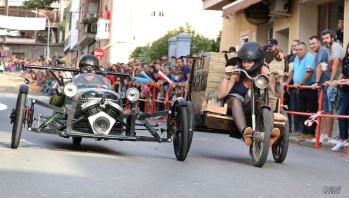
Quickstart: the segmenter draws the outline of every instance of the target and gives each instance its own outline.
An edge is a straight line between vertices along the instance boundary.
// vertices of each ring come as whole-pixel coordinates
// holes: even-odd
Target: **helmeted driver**
[[[104,83],[106,82],[101,82],[100,79],[95,77],[96,76],[92,74],[96,73],[99,69],[99,62],[97,58],[93,55],[92,54],[89,54],[85,55],[80,59],[79,66],[81,72],[82,73],[75,77],[74,83],[75,82],[79,85],[93,86],[106,84]]]
[[[99,71],[99,62],[97,58],[93,55],[92,54],[89,54],[85,55],[80,59],[79,66],[81,73],[95,73],[98,69]]]
[[[91,54],[87,54],[83,56],[82,57],[79,62],[79,67],[81,74],[80,74],[76,76],[74,81],[81,85],[94,86],[99,85],[103,85],[103,81],[102,83],[99,78],[96,78],[93,74],[97,72],[99,69],[99,62],[97,58],[93,55]],[[64,95],[60,95],[54,93],[50,99],[49,104],[60,107],[63,105],[64,97]],[[92,75],[87,75],[87,74],[91,74]]]
[[[251,87],[251,80],[246,77],[244,73],[239,74],[230,72],[234,69],[242,69],[246,71],[250,76],[254,77],[260,74],[268,75],[269,70],[264,64],[264,58],[263,51],[261,47],[258,43],[254,42],[248,42],[243,44],[237,54],[238,58],[237,61],[237,65],[234,66],[232,65],[225,67],[225,74],[223,79],[218,88],[217,94],[218,98],[226,98],[226,102],[232,111],[231,112],[235,123],[244,140],[246,145],[250,146],[252,143],[252,138],[248,136],[253,132],[252,128],[247,126],[245,114],[250,114],[251,110],[250,97],[247,95],[248,91]],[[271,142],[272,144],[275,140],[271,138]],[[279,134],[272,134],[272,136],[275,135],[279,136]]]

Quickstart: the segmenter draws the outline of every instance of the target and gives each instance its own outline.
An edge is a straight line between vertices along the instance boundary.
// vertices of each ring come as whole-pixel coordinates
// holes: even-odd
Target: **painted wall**
[[[232,46],[236,47],[238,49],[240,46],[240,37],[243,36],[248,36],[248,40],[251,41],[254,39],[253,36],[257,29],[257,27],[253,24],[249,23],[245,18],[243,13],[237,13],[233,16],[231,16],[227,18],[223,18],[222,36],[221,37],[220,51],[227,50]]]

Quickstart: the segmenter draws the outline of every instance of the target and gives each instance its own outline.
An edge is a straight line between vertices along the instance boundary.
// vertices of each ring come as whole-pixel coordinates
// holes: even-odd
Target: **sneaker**
[[[316,138],[314,137],[311,141],[312,143],[316,143]],[[319,139],[319,143],[322,143],[323,141],[320,137]]]
[[[332,148],[332,151],[337,151],[341,150],[344,146],[345,142],[343,141],[344,142],[338,141],[336,145]]]
[[[348,147],[348,142],[346,141],[344,141],[344,146],[347,147]]]
[[[329,138],[328,138],[327,134],[321,134],[320,138],[320,142],[327,141],[328,141]]]

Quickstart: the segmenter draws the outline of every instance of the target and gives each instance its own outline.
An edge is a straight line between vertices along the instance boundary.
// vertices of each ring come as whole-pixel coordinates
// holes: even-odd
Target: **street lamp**
[[[43,14],[39,14],[39,12],[35,10],[31,10],[31,12],[42,16],[46,17],[46,18],[48,22],[48,29],[47,44],[47,58],[50,57],[50,50],[49,46],[50,38],[50,26],[51,26],[49,18],[48,19],[47,15]]]

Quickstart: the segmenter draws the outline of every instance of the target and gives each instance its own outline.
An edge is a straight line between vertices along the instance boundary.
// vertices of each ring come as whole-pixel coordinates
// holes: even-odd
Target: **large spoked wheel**
[[[82,137],[72,137],[72,141],[74,145],[80,145],[82,141]]]
[[[176,102],[173,109],[171,122],[171,126],[173,141],[174,150],[176,158],[180,161],[184,161],[186,158],[188,150],[188,140],[189,136],[188,123],[188,119],[187,110],[186,106],[182,106],[177,102]]]
[[[274,160],[277,163],[282,163],[286,158],[288,150],[289,142],[289,122],[287,113],[283,110],[282,111],[281,109],[280,114],[284,115],[287,118],[285,126],[280,127],[280,136],[275,142],[272,146],[272,152]]]
[[[256,119],[256,130],[253,136],[253,142],[251,146],[250,147],[250,154],[252,158],[253,165],[257,167],[262,167],[265,163],[268,155],[270,140],[270,136],[272,128],[271,117],[270,110],[266,108],[262,108],[258,113]]]
[[[16,149],[18,148],[20,140],[22,129],[25,117],[25,106],[27,94],[25,93],[19,93],[18,96],[17,100],[16,107],[13,113],[14,115],[13,125],[11,141],[11,148]]]
[[[194,109],[193,105],[191,101],[187,101],[188,105],[187,107],[188,121],[188,151],[186,152],[189,152],[191,146],[194,130]]]

